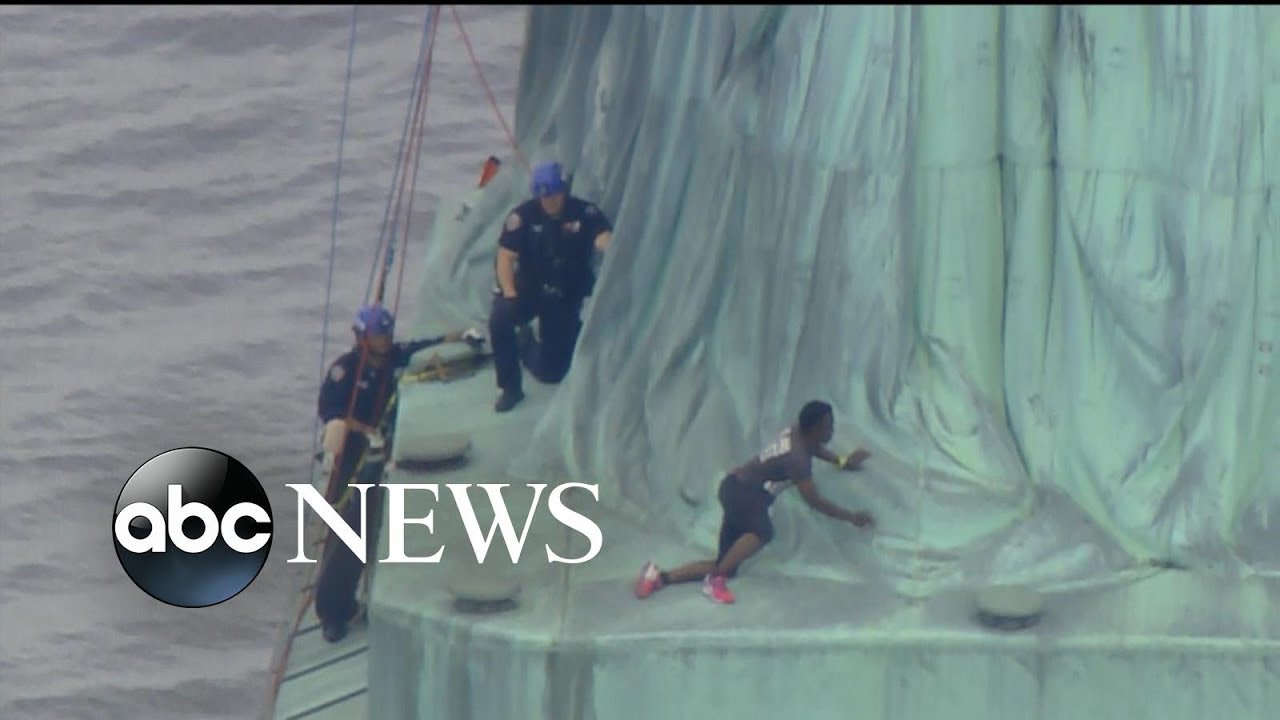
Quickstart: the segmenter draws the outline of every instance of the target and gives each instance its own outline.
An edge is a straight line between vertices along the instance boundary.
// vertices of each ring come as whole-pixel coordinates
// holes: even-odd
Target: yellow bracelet
[[[837,466],[843,468],[849,456],[845,455],[843,456],[838,456]]]

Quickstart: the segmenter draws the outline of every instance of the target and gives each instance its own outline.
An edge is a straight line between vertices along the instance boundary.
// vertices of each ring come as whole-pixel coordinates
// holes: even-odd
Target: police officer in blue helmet
[[[355,478],[360,460],[371,446],[383,444],[382,432],[390,423],[387,407],[399,376],[414,354],[423,349],[447,342],[470,341],[476,331],[454,332],[443,336],[404,342],[394,342],[395,317],[379,303],[360,308],[354,320],[355,345],[335,360],[328,369],[317,399],[317,412],[324,425],[324,471],[329,473],[338,464],[337,491],[340,495]],[[315,610],[322,623],[324,638],[336,643],[346,635],[349,623],[358,615],[356,589],[363,566],[343,543],[327,543],[315,591]],[[363,500],[358,495],[341,509],[344,520],[356,528],[363,514]],[[328,497],[330,503],[337,501],[338,497]]]
[[[344,464],[356,462],[366,438],[377,434],[383,410],[399,375],[418,351],[443,343],[469,340],[479,334],[472,330],[406,342],[393,342],[395,319],[389,310],[376,303],[361,308],[356,314],[352,328],[355,335],[355,345],[330,365],[320,390],[317,402],[317,412],[326,429],[326,464],[330,463],[333,455],[342,454]],[[356,443],[355,452],[343,452],[344,448],[352,450],[352,440]],[[344,479],[350,473],[345,471],[341,474]]]
[[[533,167],[530,190],[533,197],[515,208],[506,219],[499,241],[496,263],[497,285],[490,318],[490,339],[500,395],[495,407],[498,412],[510,411],[524,398],[521,362],[538,381],[557,384],[567,375],[581,326],[581,308],[594,289],[594,259],[608,247],[613,225],[597,205],[570,195],[565,172],[558,162],[545,162]],[[538,322],[536,339],[529,325],[536,318]]]

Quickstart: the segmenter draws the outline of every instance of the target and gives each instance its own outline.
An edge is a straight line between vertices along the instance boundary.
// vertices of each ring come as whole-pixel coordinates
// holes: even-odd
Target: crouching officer
[[[395,390],[398,378],[413,355],[422,349],[443,343],[463,340],[468,335],[458,331],[444,336],[403,343],[393,342],[394,317],[387,309],[375,304],[363,308],[357,313],[353,327],[357,344],[331,365],[322,384],[318,399],[318,415],[324,423],[324,469],[330,473],[337,458],[338,474],[328,501],[334,505],[345,494],[367,452],[384,450],[383,434],[391,425],[388,402]],[[330,538],[325,547],[315,589],[315,611],[322,623],[325,639],[336,643],[346,635],[349,622],[357,616],[356,588],[364,567],[347,546],[335,538]],[[347,523],[359,528],[363,509],[359,493],[353,491],[349,501],[337,508]],[[370,488],[369,500],[373,508],[381,509],[379,488]]]
[[[494,408],[499,412],[509,411],[523,399],[521,361],[539,381],[557,384],[567,375],[580,330],[582,302],[592,293],[595,279],[593,264],[597,253],[604,252],[611,238],[612,224],[596,205],[568,194],[568,185],[560,163],[548,162],[534,167],[530,184],[533,198],[516,207],[507,218],[499,242],[496,261],[497,285],[490,318],[490,338],[500,396]],[[533,339],[527,326],[535,317],[538,321],[538,340]],[[521,342],[517,344],[517,328],[521,330]]]

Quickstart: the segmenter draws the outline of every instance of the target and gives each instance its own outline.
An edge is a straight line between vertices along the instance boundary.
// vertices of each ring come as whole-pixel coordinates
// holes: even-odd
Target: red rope
[[[520,162],[527,170],[531,167],[521,152],[515,137],[508,125],[502,113],[495,97],[484,75],[468,36],[458,13],[456,5],[451,5],[451,12],[456,25],[463,40],[481,83],[496,114],[506,134],[513,151]]]
[[[274,711],[291,653],[293,639],[296,635],[303,619],[314,601],[315,575],[320,563],[315,566],[303,600],[300,604],[282,649],[273,664],[270,691],[266,711],[269,717]],[[421,80],[415,90],[418,96],[414,116],[411,122],[414,129],[410,138],[410,151],[415,159],[408,211],[412,211],[413,190],[416,186],[417,167],[420,156],[419,148],[424,124],[422,120],[428,88],[432,53],[438,22],[439,6],[433,9],[434,15],[430,39]],[[326,500],[335,498],[339,479],[338,474],[346,448],[345,444],[336,454],[325,491]],[[347,419],[353,416],[359,378],[365,363],[367,352],[362,350],[353,381],[353,387],[346,414]],[[398,218],[407,184],[408,162],[399,176],[399,190],[393,211]],[[406,217],[401,256],[400,280],[397,284],[396,303],[398,308],[404,266],[404,250],[407,245],[409,223]],[[395,238],[391,238],[384,249],[379,247],[377,261],[381,265],[386,252],[390,251]],[[374,296],[380,303],[384,293],[383,281],[381,276]],[[334,539],[330,531],[322,544],[326,546]]]
[[[418,95],[413,119],[409,150],[413,158],[413,168],[411,177],[408,162],[400,175],[393,216],[398,217],[406,190],[409,194],[401,243],[400,267],[397,279],[393,315],[398,309],[402,288],[413,201],[416,194],[416,183],[421,157],[421,144],[425,126],[424,117],[430,82],[430,72],[440,9],[437,5],[433,9],[432,29],[420,84],[415,89]],[[308,609],[314,602],[315,572],[306,590],[305,600],[300,604],[282,650],[273,664],[270,697],[265,711],[268,718],[273,714],[289,659],[293,640]],[[456,7],[451,5],[452,15],[483,88],[517,158],[525,168],[529,167],[486,79]],[[326,489],[326,499],[334,497],[338,481],[338,470],[341,466],[342,454],[346,450],[345,445],[336,455]],[[366,352],[362,352],[357,367],[347,413],[348,419],[353,415],[356,398],[355,386],[365,363]],[[376,301],[382,302],[385,289],[381,275],[375,294]],[[379,248],[377,261],[382,261],[385,252],[390,252],[394,238],[387,243],[386,250]],[[323,544],[333,540],[331,531]]]
[[[422,115],[431,62],[431,47],[434,43],[437,28],[433,21],[429,41],[428,50],[423,59],[423,69],[418,83],[413,90],[416,100],[410,125],[409,146],[406,151],[411,158],[419,155],[415,137],[420,134]],[[398,219],[401,215],[405,193],[410,184],[408,180],[410,163],[406,162],[402,166],[396,183],[398,190],[392,216]],[[381,304],[385,296],[385,275],[379,275],[374,301]],[[394,236],[389,238],[386,247],[386,252],[390,254],[395,240]],[[440,10],[436,6],[432,11],[437,17]],[[381,251],[380,247],[379,262],[383,265]]]
[[[399,268],[392,312],[397,314],[403,285],[404,270],[407,264],[407,245],[410,233],[413,206],[416,195],[416,185],[422,152],[421,147],[425,126],[425,111],[429,93],[434,44],[438,26],[439,6],[435,6],[431,32],[426,57],[422,91],[419,96],[419,118],[415,128],[415,137],[411,141],[413,145],[412,156],[413,169],[411,177],[409,195],[404,224],[404,235],[402,236]]]

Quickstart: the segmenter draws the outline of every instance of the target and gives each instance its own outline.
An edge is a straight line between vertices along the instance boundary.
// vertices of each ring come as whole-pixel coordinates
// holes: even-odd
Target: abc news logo
[[[243,464],[223,453],[205,448],[190,447],[171,450],[149,460],[130,476],[117,501],[113,523],[113,536],[117,555],[125,572],[140,589],[161,602],[178,607],[193,608],[216,605],[239,594],[257,577],[269,557],[273,516],[268,499],[260,482]]]
[[[147,461],[127,481],[116,504],[112,530],[116,551],[125,573],[145,593],[166,604],[187,608],[209,607],[231,599],[249,586],[263,569],[271,549],[273,515],[264,488],[247,467],[224,453],[204,448],[188,447],[169,451]],[[523,532],[516,532],[501,492],[505,485],[481,485],[494,509],[494,521],[487,535],[483,533],[468,494],[469,484],[448,484],[478,562],[483,562],[499,527],[512,562],[518,562],[534,511],[530,510]],[[367,518],[360,516],[358,533],[310,484],[289,484],[298,496],[298,550],[289,563],[315,563],[305,556],[302,515],[308,505],[361,562],[366,562]],[[433,510],[418,519],[405,516],[407,490],[426,490],[439,500],[438,485],[385,483],[390,521],[388,563],[440,563],[444,547],[428,558],[405,555],[405,526],[416,523],[433,532]],[[548,563],[584,564],[599,553],[603,537],[596,523],[564,505],[560,495],[572,488],[586,489],[598,501],[597,486],[568,482],[554,488],[548,497],[548,511],[562,524],[588,537],[591,549],[579,559],[563,559],[546,546]],[[546,485],[532,484],[535,507]],[[351,484],[364,500],[370,484]]]

